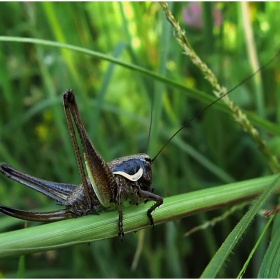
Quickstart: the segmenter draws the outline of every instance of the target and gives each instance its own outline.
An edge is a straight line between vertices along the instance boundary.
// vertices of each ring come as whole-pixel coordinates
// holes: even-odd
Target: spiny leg
[[[37,191],[55,200],[62,205],[66,205],[67,201],[67,197],[78,187],[76,185],[60,183],[49,181],[44,180],[24,173],[18,170],[3,162],[0,166],[0,172],[8,178],[20,183]]]
[[[57,201],[61,205],[67,206],[67,197],[79,186],[67,184],[48,181],[26,174],[12,167],[5,163],[1,163],[0,168],[0,172],[8,178],[20,183],[37,191]],[[45,222],[50,222],[62,220],[67,219],[72,217],[72,215],[67,209],[63,209],[49,212],[36,212],[26,211],[9,207],[8,206],[0,205],[0,212],[13,217],[20,219],[32,221]]]
[[[157,195],[147,191],[141,190],[140,189],[138,194],[140,198],[147,199],[156,201],[156,203],[151,206],[147,211],[147,215],[153,228],[154,228],[154,221],[152,216],[152,212],[158,207],[162,204],[163,204],[163,198]]]
[[[63,96],[63,102],[66,119],[67,120],[67,124],[72,142],[77,163],[78,168],[83,187],[84,187],[85,195],[88,203],[91,207],[91,201],[89,187],[86,179],[86,175],[83,166],[82,159],[80,153],[76,135],[75,131],[71,117],[72,109],[72,99],[73,101],[73,98],[75,103],[74,93],[71,89],[67,89]]]
[[[43,222],[51,222],[63,220],[73,217],[71,215],[66,209],[58,210],[50,212],[37,212],[25,211],[13,208],[8,207],[3,205],[0,205],[0,212],[1,212],[7,215],[20,219],[32,221]]]
[[[123,229],[123,218],[122,201],[122,186],[120,183],[117,190],[117,201],[119,217],[118,220],[118,227],[119,229],[118,236],[120,236],[121,240],[122,243],[124,234]]]
[[[79,113],[77,105],[75,100],[75,96],[73,90],[69,89],[64,93],[64,104],[67,121],[71,136],[74,146],[79,168],[86,194],[89,201],[90,199],[90,186],[86,182],[84,171],[80,155],[78,149],[76,135],[75,137],[73,122],[74,122],[80,137],[84,154],[85,161],[85,165],[88,172],[89,178],[95,193],[97,196],[101,204],[105,207],[110,207],[111,202],[113,194],[113,189],[117,188],[115,178],[109,167],[99,154],[91,142],[90,138],[88,136]]]

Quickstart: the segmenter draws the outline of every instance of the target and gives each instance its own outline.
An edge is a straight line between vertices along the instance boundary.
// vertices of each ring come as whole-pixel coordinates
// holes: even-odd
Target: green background
[[[201,73],[190,61],[176,41],[171,27],[158,3],[143,2],[139,3],[51,3],[13,2],[0,4],[0,36],[8,36],[10,40],[0,37],[0,161],[5,162],[22,171],[43,179],[60,182],[79,184],[79,177],[62,107],[62,94],[68,87],[75,91],[78,104],[85,126],[95,146],[106,162],[118,157],[145,151],[153,157],[172,135],[185,123],[209,104],[210,100],[191,89],[199,90],[212,97],[212,89]],[[216,225],[196,232],[185,238],[185,233],[193,228],[224,214],[231,206],[226,206],[217,210],[179,219],[134,233],[127,233],[122,244],[117,237],[51,251],[27,255],[25,259],[13,258],[0,259],[0,272],[3,277],[115,277],[199,277],[219,247],[246,211],[246,207],[236,211]],[[167,197],[272,174],[255,144],[233,120],[231,116],[221,111],[221,106],[216,104],[194,120],[173,139],[157,158],[153,167],[153,186],[156,194]],[[241,16],[241,3],[199,3],[202,27],[186,25],[184,11],[188,5],[184,3],[173,3],[170,7],[196,53],[206,62],[218,78],[220,83],[230,89],[253,72],[245,39],[244,21]],[[238,87],[230,96],[239,106],[259,116],[263,122],[258,122],[262,136],[268,143],[275,155],[279,155],[279,93],[279,58],[261,72],[260,80],[254,78]],[[249,17],[259,65],[266,63],[279,49],[279,3],[249,3]],[[0,175],[0,203],[12,207],[28,210],[40,209],[44,211],[58,208],[55,203],[42,195],[7,179]],[[260,215],[252,223],[224,267],[220,275],[224,277],[236,277],[267,221]],[[26,37],[47,40],[85,48],[136,66],[142,67],[169,79],[165,84],[152,75],[144,75],[136,68],[123,66],[107,60],[101,55],[90,55],[53,46],[46,46],[33,42],[29,43],[17,42],[14,37]],[[256,277],[270,238],[266,235],[243,277]],[[0,232],[7,232],[25,227],[25,222],[0,214]],[[136,270],[131,269],[134,257],[138,254],[137,248],[141,248]],[[151,137],[148,144],[151,109],[153,113]],[[276,124],[273,129],[265,126],[264,119]],[[270,209],[278,203],[274,197],[266,207]],[[222,19],[217,24],[217,10]],[[28,228],[39,224],[27,222]],[[171,81],[179,83],[184,87],[174,86]]]

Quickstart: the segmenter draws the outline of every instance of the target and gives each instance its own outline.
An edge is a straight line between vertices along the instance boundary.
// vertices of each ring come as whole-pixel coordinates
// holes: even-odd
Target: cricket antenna
[[[154,102],[154,98],[152,96],[151,105],[150,120],[149,130],[148,134],[147,149],[146,149],[148,152],[150,142],[151,132],[152,127],[153,115]]]
[[[195,115],[188,121],[179,129],[175,132],[163,146],[156,155],[151,161],[153,163],[162,151],[177,134],[191,122],[196,118],[203,114],[203,112],[227,95],[233,91],[248,80],[250,79],[259,72],[263,69],[267,67],[276,57],[280,55],[280,51],[278,51],[275,55],[275,56],[271,58],[268,62],[263,65],[257,70],[253,73],[244,79],[230,90],[208,105]]]

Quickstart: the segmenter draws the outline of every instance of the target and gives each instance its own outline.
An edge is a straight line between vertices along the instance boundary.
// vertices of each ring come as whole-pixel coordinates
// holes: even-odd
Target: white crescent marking
[[[140,167],[138,171],[135,174],[131,175],[128,174],[122,171],[118,171],[112,173],[114,174],[117,174],[122,176],[130,180],[131,181],[137,181],[143,174],[143,169]]]

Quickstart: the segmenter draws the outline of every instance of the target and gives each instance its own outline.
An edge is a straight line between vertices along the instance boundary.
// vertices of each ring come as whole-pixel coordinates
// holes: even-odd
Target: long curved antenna
[[[146,151],[148,151],[149,147],[151,134],[153,119],[153,114],[154,102],[154,98],[153,96],[151,103],[151,107],[150,118],[150,122],[148,136],[147,147]]]
[[[248,80],[250,79],[259,72],[270,64],[276,57],[280,55],[280,51],[278,51],[275,56],[271,58],[268,62],[263,65],[257,70],[253,73],[244,79],[230,90],[208,105],[203,109],[195,115],[188,121],[178,130],[174,133],[172,137],[166,142],[156,155],[151,161],[151,163],[153,163],[162,151],[176,135],[192,121],[196,118],[200,116],[206,110],[224,97],[233,91]]]

